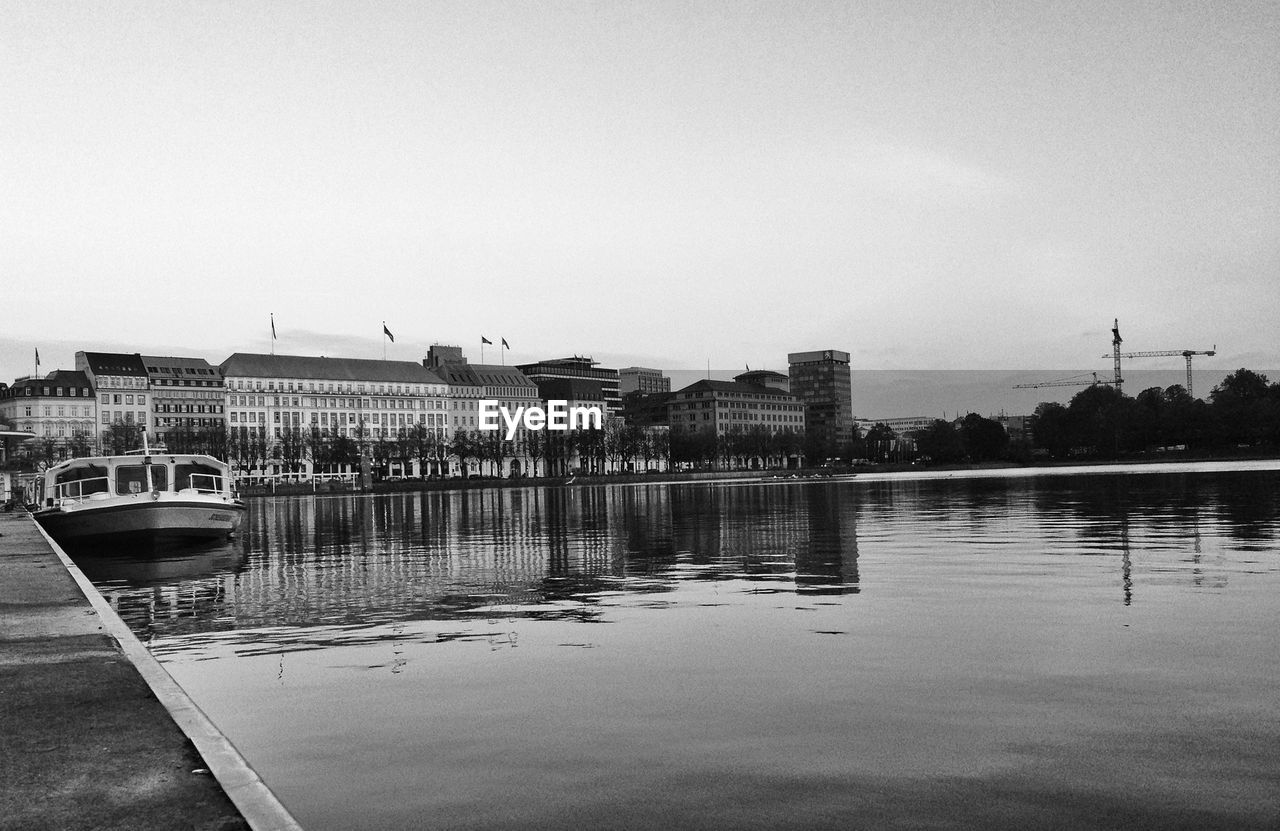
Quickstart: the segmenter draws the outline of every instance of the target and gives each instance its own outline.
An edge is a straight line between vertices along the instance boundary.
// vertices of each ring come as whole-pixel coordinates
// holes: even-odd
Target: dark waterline
[[[1280,473],[1186,473],[1043,478],[564,488],[255,501],[241,541],[158,562],[132,562],[127,555],[81,563],[122,615],[309,829],[602,827],[1275,828],[1280,780],[1280,653],[1274,641],[1280,616]]]

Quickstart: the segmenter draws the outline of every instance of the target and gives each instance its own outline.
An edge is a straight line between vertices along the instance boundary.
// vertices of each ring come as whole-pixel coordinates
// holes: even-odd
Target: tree
[[[1056,402],[1042,402],[1036,408],[1032,421],[1031,429],[1033,437],[1034,446],[1047,450],[1053,459],[1063,459],[1068,456],[1072,446],[1070,419],[1067,408]]]
[[[975,413],[969,413],[962,421],[959,432],[960,440],[966,455],[975,462],[993,461],[1002,458],[1007,450],[1009,442],[1008,434],[1000,423],[983,417]]]
[[[67,451],[70,457],[75,458],[84,457],[92,454],[92,439],[90,434],[83,430],[77,430],[73,432],[67,445]]]
[[[142,448],[143,441],[143,430],[139,425],[123,421],[113,423],[103,432],[102,441],[105,453],[109,455],[118,455]]]
[[[1143,449],[1141,435],[1136,434],[1136,403],[1109,385],[1096,384],[1087,387],[1074,395],[1068,406],[1069,420],[1075,444],[1093,448],[1095,453],[1105,458],[1116,458],[1123,452]]]
[[[867,458],[872,461],[879,462],[887,461],[890,452],[897,437],[893,430],[883,423],[878,423],[868,430],[865,440]]]
[[[1268,394],[1268,381],[1266,376],[1247,369],[1241,368],[1230,374],[1214,387],[1210,394],[1210,402],[1216,405],[1228,403],[1240,403],[1264,400]]]
[[[1268,438],[1274,440],[1280,430],[1280,393],[1273,394],[1265,375],[1241,368],[1222,380],[1210,393],[1210,400],[1214,416],[1219,425],[1218,432],[1222,439],[1233,444],[1253,444]]]
[[[473,431],[459,430],[454,435],[450,447],[453,454],[458,457],[463,478],[468,478],[470,474],[469,460],[479,458],[479,448],[477,438]]]
[[[302,461],[306,453],[306,436],[299,427],[290,426],[284,428],[281,434],[279,446],[280,456],[288,472],[299,472],[302,468]]]
[[[414,456],[418,460],[420,475],[424,478],[428,475],[430,463],[435,459],[438,453],[438,447],[439,441],[433,429],[420,422],[413,425],[409,431],[410,439]]]
[[[927,427],[916,432],[915,437],[918,453],[932,463],[949,464],[961,461],[965,455],[965,449],[960,435],[951,423],[937,418]]]

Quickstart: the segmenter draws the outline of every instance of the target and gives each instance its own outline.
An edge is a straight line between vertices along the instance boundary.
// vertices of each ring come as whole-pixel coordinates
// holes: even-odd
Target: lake
[[[1280,471],[1266,463],[933,477],[869,476],[840,480],[587,486],[253,500],[240,540],[154,561],[78,560],[123,618],[309,830],[441,828],[1274,828],[1280,817]]]

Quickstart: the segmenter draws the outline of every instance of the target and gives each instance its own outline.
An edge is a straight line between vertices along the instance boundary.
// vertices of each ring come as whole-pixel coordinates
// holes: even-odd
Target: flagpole
[[[383,329],[383,343],[384,349],[383,348],[384,357],[383,355],[384,363],[387,359],[387,335],[386,337],[387,327],[385,321],[382,321]]]
[[[481,364],[484,364],[484,346],[485,340],[482,335],[481,344]]]

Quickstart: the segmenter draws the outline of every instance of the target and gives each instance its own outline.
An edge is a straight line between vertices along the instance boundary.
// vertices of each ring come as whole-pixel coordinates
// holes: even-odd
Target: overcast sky
[[[0,266],[3,286],[0,380],[30,373],[39,346],[42,372],[72,365],[75,348],[197,354],[218,362],[234,351],[268,352],[274,312],[280,353],[382,357],[382,321],[396,336],[387,357],[419,361],[430,342],[461,344],[477,359],[480,335],[511,342],[510,363],[581,353],[624,366],[785,368],[787,352],[831,347],[852,352],[854,369],[1109,368],[1110,324],[1119,317],[1127,349],[1220,349],[1204,366],[1280,368],[1276,320],[1280,261],[1280,3],[902,3],[64,2],[2,0],[0,7]]]

